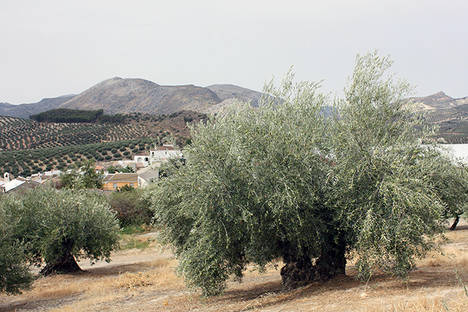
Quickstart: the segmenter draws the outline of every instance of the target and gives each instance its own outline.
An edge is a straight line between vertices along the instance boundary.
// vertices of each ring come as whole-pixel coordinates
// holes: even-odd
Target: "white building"
[[[147,154],[138,154],[134,155],[134,160],[136,167],[137,168],[141,168],[146,167],[150,165],[150,156]]]
[[[174,145],[170,144],[163,144],[165,145],[159,147],[158,146],[156,150],[150,150],[150,164],[156,163],[160,163],[165,162],[171,159],[179,159],[183,157],[182,151],[175,148]]]
[[[440,147],[455,159],[460,161],[465,164],[468,165],[468,144],[441,144]]]
[[[153,183],[159,179],[159,169],[158,167],[154,168],[148,167],[142,169],[137,172],[138,176],[138,181],[139,187],[145,187]]]

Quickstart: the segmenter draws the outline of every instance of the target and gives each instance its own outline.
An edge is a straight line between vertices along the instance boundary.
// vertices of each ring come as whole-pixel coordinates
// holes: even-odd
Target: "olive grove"
[[[254,264],[260,271],[279,258],[284,264],[281,270],[283,285],[289,289],[317,280],[327,280],[344,273],[347,259],[355,257],[360,278],[369,279],[376,268],[403,277],[415,266],[415,259],[435,247],[435,238],[443,232],[447,211],[468,200],[467,172],[456,168],[457,164],[440,152],[430,139],[433,130],[425,126],[423,117],[415,113],[405,99],[410,89],[407,83],[395,79],[387,73],[391,63],[388,58],[371,53],[357,58],[355,69],[342,99],[332,100],[319,92],[319,84],[306,82],[295,83],[292,74],[288,74],[279,88],[268,85],[257,109],[243,103],[214,117],[192,129],[192,143],[184,152],[186,164],[158,183],[150,192],[156,222],[166,243],[172,245],[179,262],[179,272],[190,286],[201,288],[205,295],[221,294],[229,277],[241,278],[248,264]]]

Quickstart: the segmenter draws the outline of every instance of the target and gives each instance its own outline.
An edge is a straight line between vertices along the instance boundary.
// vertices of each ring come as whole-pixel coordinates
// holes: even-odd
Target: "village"
[[[160,176],[160,171],[161,165],[171,160],[183,160],[183,151],[173,144],[164,144],[144,153],[135,154],[132,160],[102,161],[94,163],[94,168],[97,173],[102,175],[102,190],[106,192],[116,191],[126,187],[135,189],[144,188],[158,180]],[[29,189],[33,189],[42,185],[50,185],[54,186],[58,184],[62,175],[70,172],[72,168],[65,171],[55,170],[42,172],[26,177],[19,176],[15,177],[7,172],[0,179],[0,193],[10,193],[23,192]]]

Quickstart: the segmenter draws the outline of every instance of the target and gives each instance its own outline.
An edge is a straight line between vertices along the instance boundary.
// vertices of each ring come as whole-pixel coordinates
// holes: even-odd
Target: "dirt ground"
[[[86,271],[75,275],[56,275],[36,280],[31,289],[18,296],[0,295],[0,311],[191,311],[268,311],[272,312],[289,311],[361,311],[366,312],[389,311],[468,311],[468,225],[465,221],[456,231],[446,233],[449,240],[443,247],[444,254],[433,253],[419,262],[417,270],[412,273],[406,282],[384,275],[376,275],[367,284],[355,280],[356,271],[352,265],[347,266],[347,276],[325,283],[314,283],[302,288],[291,291],[282,291],[279,268],[270,267],[264,275],[254,271],[247,272],[242,283],[230,282],[227,290],[224,295],[213,298],[202,298],[199,293],[191,291],[185,288],[183,280],[174,273],[177,262],[168,251],[151,243],[149,248],[124,250],[115,253],[111,263],[101,262],[91,266],[86,261],[79,264]],[[153,239],[152,233],[136,237],[141,241]]]

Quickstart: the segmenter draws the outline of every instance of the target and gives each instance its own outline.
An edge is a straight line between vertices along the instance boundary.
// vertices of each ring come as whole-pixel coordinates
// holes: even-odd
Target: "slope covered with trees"
[[[87,160],[106,161],[125,159],[132,159],[134,154],[143,152],[149,149],[151,145],[158,141],[162,142],[170,138],[175,139],[177,144],[181,146],[185,145],[190,139],[187,123],[200,121],[206,117],[202,114],[191,112],[179,112],[168,116],[164,115],[159,116],[139,114],[124,115],[124,122],[87,123],[60,123],[38,122],[30,120],[11,117],[0,116],[0,173],[9,172],[14,174],[27,176],[40,171],[66,168],[76,163]]]

